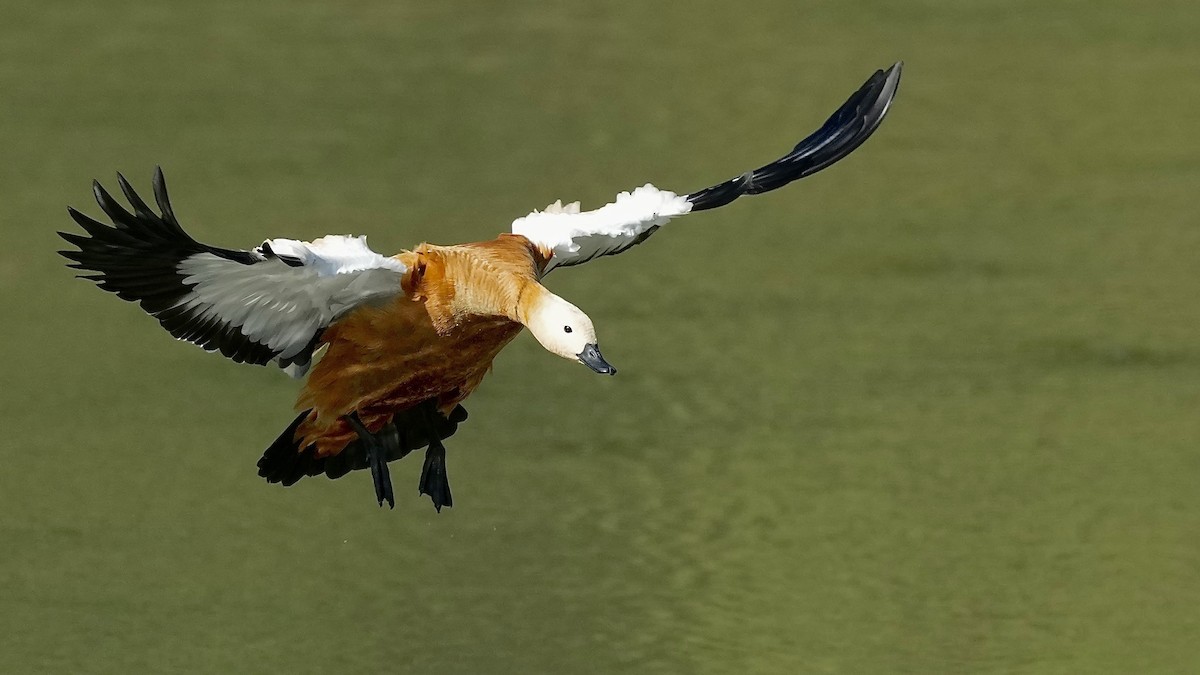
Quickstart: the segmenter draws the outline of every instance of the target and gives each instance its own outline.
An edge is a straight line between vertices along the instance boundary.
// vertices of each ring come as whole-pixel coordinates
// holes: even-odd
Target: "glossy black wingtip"
[[[156,201],[162,214],[162,220],[173,228],[178,229],[180,226],[174,214],[169,198],[164,175],[161,166],[156,166],[152,182],[152,187]]]
[[[733,201],[746,192],[746,188],[750,183],[753,172],[748,171],[743,174],[727,181],[688,195],[687,199],[692,203],[692,212],[720,207]]]
[[[93,180],[92,188],[96,202],[118,229],[127,229],[137,226],[137,219],[109,194],[97,180]]]
[[[90,237],[103,237],[111,228],[93,219],[72,207],[68,206],[68,213],[73,220],[84,229]],[[87,238],[81,237],[78,235],[74,235],[78,240],[67,239],[72,243],[77,245],[91,241]],[[67,233],[63,233],[65,239]]]
[[[117,176],[118,184],[137,217],[143,221],[160,229],[163,227],[162,220],[148,205],[140,196],[125,177],[118,171]]]
[[[759,194],[777,189],[789,183],[817,172],[846,157],[870,137],[883,121],[897,92],[903,66],[903,62],[897,62],[886,70],[876,70],[826,121],[818,130],[798,143],[791,152],[777,160],[733,179],[687,195],[694,212],[718,207],[727,204],[744,194]]]

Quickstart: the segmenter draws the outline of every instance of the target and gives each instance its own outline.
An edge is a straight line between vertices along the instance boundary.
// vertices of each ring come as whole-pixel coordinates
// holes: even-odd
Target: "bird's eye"
[[[571,326],[567,325],[568,326],[564,326],[564,332],[569,334],[570,332],[571,334],[573,330]]]

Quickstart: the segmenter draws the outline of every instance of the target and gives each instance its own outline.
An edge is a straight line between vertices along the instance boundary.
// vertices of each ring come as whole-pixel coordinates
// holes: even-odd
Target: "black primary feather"
[[[78,275],[125,300],[137,303],[176,338],[192,342],[209,351],[217,351],[237,362],[265,364],[278,356],[278,352],[244,335],[238,326],[230,325],[201,306],[181,304],[191,295],[192,289],[179,269],[181,262],[192,256],[207,253],[244,265],[263,263],[268,257],[250,251],[219,248],[200,243],[185,232],[174,215],[161,168],[155,168],[153,190],[159,213],[153,211],[121,174],[117,181],[133,211],[127,210],[97,182],[93,182],[93,193],[100,208],[114,225],[106,225],[72,208],[68,208],[69,215],[88,235],[58,232],[62,238],[80,249],[58,252],[70,261],[69,267],[91,273]],[[307,363],[319,337],[319,331],[305,349],[282,364]],[[279,257],[285,264],[294,265],[299,261]]]
[[[876,71],[817,131],[798,143],[790,153],[773,162],[724,182],[690,194],[686,197],[692,204],[692,212],[720,207],[746,194],[759,194],[777,189],[789,183],[817,172],[844,158],[870,137],[882,122],[897,91],[903,63],[898,62],[886,70]]]

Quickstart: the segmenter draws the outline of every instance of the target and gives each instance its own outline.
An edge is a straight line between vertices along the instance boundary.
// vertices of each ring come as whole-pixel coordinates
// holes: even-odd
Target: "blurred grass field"
[[[7,358],[0,406],[0,672],[883,673],[1162,673],[1200,670],[1200,384],[1197,186],[1200,182],[1200,4],[1178,0],[668,3],[74,2],[0,4],[0,307]],[[375,508],[368,475],[269,487],[254,475],[258,454],[289,420],[296,385],[274,371],[238,366],[171,340],[137,309],[72,278],[56,254],[69,203],[95,215],[88,181],[123,172],[142,188],[161,162],[181,221],[202,241],[249,246],[268,236],[364,232],[377,250],[488,238],[531,209],[563,197],[595,206],[642,182],[688,192],[774,158],[821,123],[875,68],[906,60],[900,95],[881,131],[844,163],[783,191],[674,223],[637,251],[550,277],[549,286],[591,313],[619,377],[601,378],[546,354],[526,335],[509,348],[467,406],[473,415],[448,446],[456,506],[439,516],[415,491],[419,457],[392,466],[401,496],[395,512]]]

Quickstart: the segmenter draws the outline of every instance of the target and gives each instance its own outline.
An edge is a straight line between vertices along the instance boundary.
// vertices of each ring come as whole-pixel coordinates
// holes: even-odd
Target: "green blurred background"
[[[1197,672],[1200,666],[1200,373],[1196,195],[1200,177],[1200,5],[1192,0],[639,2],[103,2],[0,4],[0,306],[7,359],[0,398],[0,672],[576,673]],[[468,405],[473,417],[448,444],[456,507],[439,515],[415,491],[420,457],[392,465],[402,498],[393,512],[375,508],[368,474],[278,488],[255,477],[255,459],[288,421],[296,385],[275,371],[238,366],[171,340],[137,309],[74,279],[55,253],[69,203],[96,215],[88,181],[122,172],[146,190],[154,164],[164,165],[180,219],[201,240],[244,247],[268,237],[365,232],[377,250],[490,238],[516,217],[561,197],[597,206],[643,181],[688,192],[774,158],[819,125],[874,69],[906,60],[902,90],[882,130],[843,164],[784,191],[676,222],[635,252],[551,277],[549,286],[590,312],[620,377],[603,379],[546,354],[526,335],[510,347]]]

